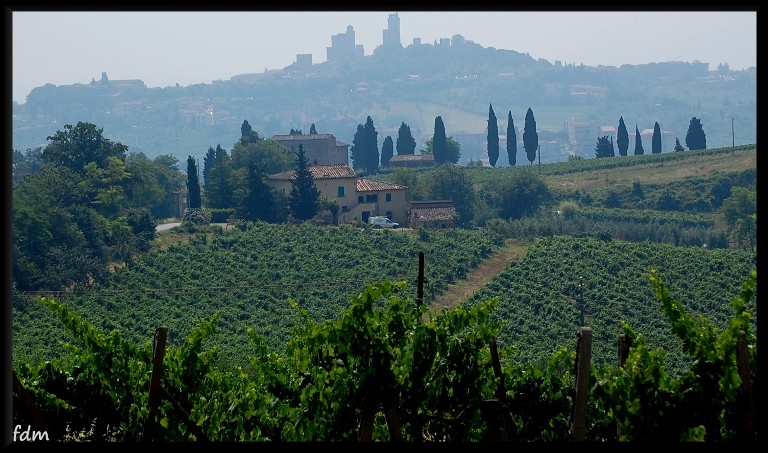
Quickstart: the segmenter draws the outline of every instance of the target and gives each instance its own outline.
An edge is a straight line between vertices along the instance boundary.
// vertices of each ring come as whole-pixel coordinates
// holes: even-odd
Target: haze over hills
[[[732,72],[726,65],[710,70],[708,63],[671,61],[638,65],[589,67],[537,59],[517,51],[485,47],[457,35],[432,44],[415,42],[404,46],[392,36],[369,56],[362,56],[347,33],[335,34],[326,63],[312,64],[312,56],[299,54],[294,63],[280,70],[235,75],[226,80],[183,87],[149,88],[140,80],[110,80],[108,74],[95,75],[91,82],[64,86],[47,85],[33,89],[24,104],[13,104],[13,148],[23,151],[47,144],[46,138],[67,125],[86,120],[104,128],[104,136],[129,146],[129,152],[142,152],[151,158],[170,153],[181,161],[189,155],[202,159],[209,146],[229,149],[240,136],[240,127],[245,119],[263,137],[286,133],[293,128],[307,133],[313,123],[319,133],[333,133],[339,141],[351,144],[357,126],[371,117],[378,132],[379,147],[387,136],[395,137],[402,121],[409,125],[417,142],[417,152],[433,134],[435,116],[442,116],[447,134],[461,144],[461,163],[485,158],[488,109],[492,104],[498,119],[502,150],[505,145],[508,111],[512,117],[521,141],[526,109],[534,111],[541,143],[541,162],[564,161],[573,153],[591,159],[598,136],[615,135],[619,117],[623,117],[634,143],[633,126],[642,134],[645,150],[650,149],[650,130],[657,121],[663,132],[663,152],[671,151],[677,137],[683,145],[691,117],[700,119],[710,148],[756,142],[756,68]],[[574,125],[589,125],[586,135],[576,136]]]

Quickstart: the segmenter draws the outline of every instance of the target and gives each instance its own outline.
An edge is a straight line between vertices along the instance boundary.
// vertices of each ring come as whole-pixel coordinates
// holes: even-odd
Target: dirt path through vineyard
[[[496,275],[508,264],[513,261],[519,260],[525,253],[530,244],[520,241],[508,239],[503,247],[488,259],[470,272],[467,278],[449,285],[444,293],[436,297],[432,304],[432,308],[438,311],[448,308],[453,308],[457,306],[465,299],[483,287],[490,279]]]

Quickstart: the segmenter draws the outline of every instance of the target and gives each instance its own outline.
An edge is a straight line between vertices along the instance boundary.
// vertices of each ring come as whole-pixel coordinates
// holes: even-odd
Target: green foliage
[[[247,186],[244,199],[238,212],[242,219],[249,221],[275,221],[279,218],[277,215],[277,207],[278,199],[274,189],[267,184],[264,180],[265,176],[262,169],[261,165],[253,161],[249,163],[247,179]]]
[[[65,131],[58,131],[52,136],[46,138],[51,142],[41,151],[44,161],[57,166],[65,167],[83,176],[87,164],[93,163],[99,168],[105,168],[110,157],[115,157],[124,162],[128,146],[103,138],[103,128],[98,128],[94,124],[86,122],[79,122],[73,127],[70,123],[64,126]]]
[[[370,116],[368,116],[365,124],[359,124],[353,139],[353,144],[350,150],[354,168],[358,170],[369,172],[374,172],[378,169],[380,161],[380,156],[378,146],[378,134]]]
[[[497,438],[521,442],[571,442],[570,424],[574,406],[575,352],[561,346],[539,366],[510,359],[514,348],[501,347],[500,363],[494,364],[490,353],[502,326],[494,317],[501,305],[498,297],[436,313],[405,296],[405,281],[384,281],[366,286],[334,320],[315,321],[296,299],[290,305],[301,315],[283,352],[270,352],[262,338],[249,328],[251,367],[221,370],[212,364],[219,351],[204,346],[222,320],[217,312],[200,323],[179,346],[166,345],[160,383],[164,391],[151,421],[148,395],[156,344],[145,339],[139,347],[124,339],[116,329],[106,334],[54,299],[39,299],[74,336],[77,345],[67,344],[68,360],[56,360],[33,367],[16,360],[13,370],[48,422],[69,441],[140,441],[149,422],[154,427],[152,441],[359,441],[369,419],[373,441],[453,441],[476,442]],[[591,367],[587,435],[588,441],[689,441],[730,442],[744,439],[745,396],[736,360],[739,336],[746,338],[749,369],[754,371],[757,358],[751,310],[756,294],[756,271],[754,267],[732,304],[733,313],[726,328],[720,331],[702,317],[697,322],[663,285],[656,269],[651,269],[651,287],[672,330],[692,359],[688,368],[679,376],[664,371],[662,349],[650,349],[643,335],[635,333],[628,323],[622,321],[620,330],[630,346],[624,366],[601,364]],[[13,394],[14,424],[30,424],[18,394]],[[501,376],[493,371],[498,364]]]
[[[538,211],[545,203],[551,201],[552,195],[543,180],[536,173],[526,171],[502,176],[495,184],[486,184],[482,191],[482,196],[488,203],[491,208],[495,209],[499,217],[505,219],[516,219],[532,215]]]
[[[319,207],[319,199],[320,193],[315,184],[310,170],[308,160],[305,155],[302,145],[299,145],[299,149],[297,154],[295,172],[295,179],[292,183],[292,187],[289,198],[289,204],[290,212],[294,219],[301,221],[310,219],[317,214]]]
[[[596,158],[611,157],[615,157],[614,147],[612,143],[607,135],[599,137],[596,145],[595,152]]]
[[[640,129],[636,126],[635,144],[634,153],[635,156],[644,155],[644,150],[642,142],[642,139],[639,130]]]
[[[394,152],[393,149],[393,141],[391,136],[387,136],[384,140],[382,145],[381,156],[381,165],[385,167],[389,166],[389,162],[392,157]]]
[[[188,203],[189,209],[198,209],[202,207],[201,191],[198,174],[198,169],[196,161],[193,156],[189,155],[187,161],[187,183]]]
[[[660,127],[658,123],[659,122],[655,122],[652,137],[652,149],[651,147],[652,154],[658,154],[662,152],[662,140]]]
[[[739,296],[732,301],[733,314],[727,326],[720,331],[702,316],[697,320],[682,303],[671,297],[669,289],[662,282],[657,269],[652,269],[650,276],[652,288],[674,333],[680,341],[684,352],[691,356],[690,367],[678,376],[668,374],[663,367],[663,349],[649,349],[643,335],[636,334],[627,323],[622,323],[623,333],[631,346],[624,366],[620,368],[605,366],[595,371],[596,378],[592,394],[604,404],[607,415],[615,419],[620,441],[690,441],[727,442],[744,439],[743,416],[745,412],[743,389],[736,358],[739,335],[745,334],[748,345],[755,344],[751,311],[747,308],[754,300],[756,288],[756,269],[752,270],[749,276],[742,284]],[[751,345],[747,360],[751,370],[756,366],[756,350]]]
[[[442,117],[438,115],[435,119],[434,133],[432,139],[432,146],[430,148],[437,164],[440,165],[444,163],[457,163],[460,157],[460,144],[454,141],[451,143],[446,135],[445,128]]]
[[[689,150],[699,150],[706,149],[706,135],[704,132],[701,120],[695,117],[692,117],[686,134],[685,143]]]
[[[529,107],[526,113],[523,136],[523,145],[527,155],[527,159],[532,165],[535,160],[539,144],[538,134],[536,130],[536,121],[532,109]]]
[[[628,149],[629,145],[629,138],[627,129],[622,115],[620,117],[617,132],[617,137],[616,142],[618,150],[620,156],[627,156]]]
[[[398,134],[396,142],[396,149],[397,155],[401,155],[414,154],[416,146],[416,142],[412,135],[410,127],[404,122],[402,122],[398,130]]]
[[[216,209],[221,209],[233,207],[233,184],[232,173],[233,169],[231,159],[227,151],[218,144],[215,150],[212,154],[210,149],[205,158],[205,168],[207,172],[204,171],[204,191],[206,207]]]
[[[756,195],[755,191],[743,187],[733,188],[731,196],[724,200],[720,209],[720,215],[726,223],[730,234],[733,238],[733,242],[739,246],[754,251],[756,248]]]
[[[506,146],[508,157],[509,166],[513,167],[516,165],[517,149],[517,139],[516,132],[513,119],[512,120],[511,109],[508,113],[507,136]]]
[[[292,169],[295,165],[293,156],[287,148],[270,139],[246,140],[241,139],[234,144],[230,154],[233,171],[242,170],[247,170],[251,164],[260,166],[265,174],[274,174]],[[246,185],[245,181],[240,185]],[[239,185],[235,182],[234,186]]]
[[[680,143],[679,138],[676,137],[675,141],[674,152],[678,152],[683,151],[685,150],[683,146]]]
[[[472,183],[468,178],[465,172],[465,168],[448,163],[446,163],[435,169],[422,183],[425,188],[427,199],[444,200],[452,200],[458,214],[458,222],[461,224],[467,224],[473,217],[476,197]]]
[[[498,126],[497,119],[491,104],[489,107],[489,113],[487,131],[487,149],[490,165],[495,168],[499,155],[499,145]]]

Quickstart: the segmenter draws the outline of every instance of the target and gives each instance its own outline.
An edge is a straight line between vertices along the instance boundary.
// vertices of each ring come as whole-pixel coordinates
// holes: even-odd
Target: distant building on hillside
[[[341,33],[331,36],[332,43],[331,47],[327,47],[327,60],[337,62],[346,61],[358,57],[364,57],[364,50],[362,45],[355,45],[355,33],[353,27],[349,24],[345,33]]]
[[[345,143],[338,141],[333,134],[291,134],[287,135],[274,135],[271,139],[289,149],[293,154],[297,153],[300,144],[310,164],[317,165],[349,165],[349,145]]]
[[[388,21],[388,28],[383,31],[383,42],[382,46],[385,48],[401,48],[402,46],[400,39],[400,21],[399,17],[397,13],[389,14]]]

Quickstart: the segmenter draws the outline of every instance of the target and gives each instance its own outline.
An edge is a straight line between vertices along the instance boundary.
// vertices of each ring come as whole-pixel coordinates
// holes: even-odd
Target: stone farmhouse
[[[315,165],[333,165],[342,164],[348,167],[349,163],[349,144],[338,141],[333,134],[292,134],[288,135],[274,135],[272,139],[295,154],[301,145],[309,163]]]
[[[355,223],[360,222],[367,223],[370,216],[386,216],[392,220],[404,226],[407,222],[406,186],[399,185],[358,177],[348,165],[343,164],[335,165],[309,165],[316,186],[320,193],[332,199],[338,200],[340,207],[338,218],[339,223]],[[294,169],[276,174],[268,175],[266,179],[267,184],[284,194],[289,195],[296,177]]]
[[[412,201],[410,205],[411,210],[409,221],[409,227],[414,228],[421,226],[428,228],[452,228],[456,226],[457,214],[453,201],[449,200],[435,200],[431,201]]]

